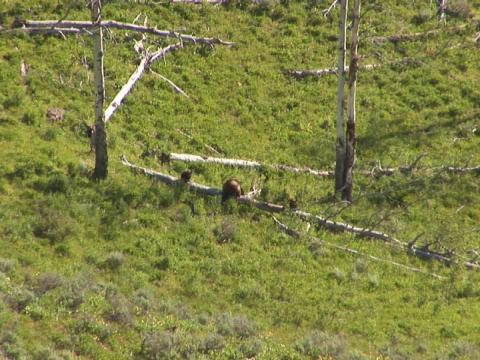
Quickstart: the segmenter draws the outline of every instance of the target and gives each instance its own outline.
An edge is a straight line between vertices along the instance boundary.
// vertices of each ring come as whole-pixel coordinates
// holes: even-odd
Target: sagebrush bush
[[[103,267],[110,270],[117,270],[121,267],[126,263],[126,258],[124,254],[120,252],[116,251],[109,253],[103,262]]]
[[[235,316],[228,313],[223,313],[216,316],[215,321],[218,333],[225,336],[232,336],[240,338],[248,338],[254,336],[257,332],[257,326],[255,322],[244,315],[239,315]]]
[[[0,258],[0,272],[7,274],[15,268],[15,261],[10,259],[2,258]]]
[[[460,19],[465,20],[471,17],[472,15],[472,10],[470,4],[465,0],[450,0],[447,2],[447,6],[446,13],[452,16],[456,17]]]
[[[316,359],[326,357],[338,358],[344,354],[346,346],[343,340],[336,336],[332,336],[326,333],[316,330],[312,330],[305,335],[304,339],[295,345],[295,349],[300,353],[307,356],[312,359]]]
[[[40,296],[51,290],[52,290],[62,285],[63,281],[63,280],[59,275],[50,273],[46,273],[48,274],[44,274],[40,275],[37,281],[37,284],[35,288],[35,293],[39,296]]]
[[[25,289],[19,288],[11,292],[8,296],[7,302],[12,309],[18,312],[24,311],[27,306],[35,299],[35,295],[32,291]]]

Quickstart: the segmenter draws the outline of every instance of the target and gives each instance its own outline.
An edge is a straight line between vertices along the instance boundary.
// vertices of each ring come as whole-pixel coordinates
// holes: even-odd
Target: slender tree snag
[[[119,22],[111,20],[106,21],[101,21],[101,26],[105,28],[110,28],[127,30],[165,37],[169,37],[181,39],[183,41],[188,41],[195,44],[200,43],[208,45],[219,44],[219,45],[232,46],[235,44],[231,42],[227,42],[217,38],[204,38],[183,34],[174,31],[158,30],[155,26],[154,28],[132,24]],[[94,27],[93,23],[86,21],[63,21],[59,24],[58,21],[40,21],[26,20],[25,26],[28,28],[48,28],[51,30],[57,30],[66,28],[89,29],[95,28]]]
[[[298,210],[288,209],[283,206],[271,203],[264,202],[253,199],[254,196],[258,194],[261,190],[255,190],[245,195],[238,198],[239,203],[251,205],[261,210],[273,213],[289,213],[307,221],[315,221],[319,226],[335,232],[345,232],[353,234],[362,238],[375,239],[380,240],[390,245],[401,248],[410,254],[425,260],[434,260],[449,265],[457,265],[462,264],[468,268],[480,270],[480,265],[474,262],[465,261],[461,263],[450,258],[446,255],[429,250],[427,246],[416,246],[413,244],[401,241],[388,234],[371,229],[356,227],[349,224],[342,223],[326,219],[320,216]],[[186,184],[180,179],[132,164],[127,160],[125,156],[121,156],[121,163],[148,176],[152,177],[169,184],[181,182],[182,184]],[[209,187],[202,185],[189,182],[187,185],[189,189],[208,195],[215,196],[222,195],[222,190]],[[451,251],[447,251],[448,255],[456,255]]]
[[[141,77],[144,71],[148,68],[151,63],[163,56],[167,53],[172,51],[183,47],[184,46],[180,43],[174,45],[170,45],[151,54],[147,52],[143,57],[140,62],[135,72],[131,76],[127,82],[117,94],[106,110],[105,113],[105,122],[109,121],[111,117],[131,90],[135,84]]]
[[[96,140],[95,147],[96,151],[95,166],[93,177],[96,179],[103,179],[107,178],[108,172],[108,156],[107,147],[106,126],[104,110],[105,93],[104,80],[104,72],[103,59],[104,55],[103,34],[103,30],[101,24],[101,0],[92,0],[91,4],[92,10],[91,14],[93,30],[93,65],[95,89],[96,96],[95,103],[95,124]]]
[[[346,141],[346,146],[345,163],[343,183],[344,188],[343,193],[343,199],[350,202],[353,201],[353,169],[355,161],[356,133],[355,127],[356,123],[356,111],[355,107],[356,91],[356,84],[359,58],[358,53],[358,44],[359,40],[358,36],[360,19],[360,10],[361,4],[360,0],[355,0],[354,2],[352,31],[350,49],[349,84],[349,88],[347,104],[347,118]]]
[[[438,0],[438,8],[439,6],[438,13],[438,21],[443,23],[446,24],[446,18],[445,13],[447,5],[447,0]]]
[[[389,260],[384,259],[374,256],[366,254],[356,250],[324,241],[314,237],[309,236],[309,238],[312,238],[318,241],[320,241],[321,245],[324,245],[356,255],[363,256],[375,261],[382,262],[405,269],[406,270],[419,273],[426,274],[438,279],[446,279],[446,277],[440,276],[434,273],[427,272],[417,268],[411,267]],[[295,238],[299,238],[303,235],[299,232],[289,228],[273,216],[272,216],[274,222],[282,231]]]
[[[335,193],[338,197],[344,186],[343,178],[344,178],[345,157],[346,153],[345,142],[344,107],[345,67],[346,39],[346,24],[347,16],[348,0],[340,0],[341,7],[339,25],[339,29],[338,68],[337,102],[336,119],[336,132],[337,136],[336,145],[336,157],[335,180]]]

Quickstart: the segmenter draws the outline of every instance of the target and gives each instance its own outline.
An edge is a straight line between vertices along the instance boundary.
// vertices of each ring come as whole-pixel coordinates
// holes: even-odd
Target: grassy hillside
[[[363,4],[360,49],[363,64],[380,64],[380,68],[359,71],[357,101],[357,154],[354,205],[336,204],[330,200],[334,179],[262,168],[258,171],[213,165],[172,162],[168,164],[141,154],[150,150],[244,159],[324,170],[335,168],[335,75],[298,80],[285,74],[290,70],[332,68],[336,63],[338,11],[325,18],[321,13],[331,1],[235,2],[227,5],[151,4],[111,1],[104,3],[103,18],[131,23],[140,13],[151,27],[235,42],[233,48],[189,44],[152,65],[151,69],[171,80],[191,97],[186,99],[152,72],[146,72],[108,124],[109,179],[96,183],[89,178],[95,162],[83,126],[94,121],[94,99],[91,40],[87,35],[47,35],[0,32],[0,290],[0,358],[13,359],[362,359],[470,359],[480,358],[480,272],[423,260],[383,243],[313,226],[307,232],[305,223],[288,213],[278,215],[279,221],[305,234],[297,240],[281,232],[267,213],[231,202],[222,208],[220,198],[191,193],[181,186],[168,186],[133,172],[119,162],[121,154],[136,164],[176,176],[191,167],[195,182],[218,188],[232,175],[240,179],[247,191],[253,184],[262,189],[259,199],[285,205],[290,197],[298,199],[301,210],[360,227],[370,227],[409,242],[421,234],[417,242],[439,252],[454,250],[459,263],[474,258],[473,250],[479,250],[480,182],[479,171],[462,174],[443,171],[442,166],[472,167],[480,164],[480,80],[478,38],[479,1],[450,1],[446,27],[437,24],[435,3],[386,1]],[[107,101],[111,101],[139,63],[132,42],[142,36],[125,31],[107,31],[105,56]],[[61,19],[68,7],[60,1],[7,0],[0,13],[0,25],[7,30],[16,17],[38,20]],[[360,170],[406,166],[426,152],[419,164],[422,170],[385,176],[361,176]],[[371,42],[374,37],[437,31],[409,42]],[[68,20],[89,20],[89,10],[79,3],[69,8]],[[65,109],[64,120],[50,124],[45,115],[50,107]],[[444,277],[439,279],[367,257],[373,256]],[[148,37],[152,51],[179,40]],[[336,249],[326,243],[352,248],[366,255],[357,255]],[[27,77],[20,75],[22,61],[28,65]]]

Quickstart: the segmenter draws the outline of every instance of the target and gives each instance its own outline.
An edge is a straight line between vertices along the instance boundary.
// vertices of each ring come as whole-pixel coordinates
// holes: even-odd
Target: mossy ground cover
[[[130,22],[143,12],[153,27],[235,42],[234,48],[188,44],[152,66],[152,70],[172,80],[191,97],[183,97],[151,72],[146,72],[108,124],[110,167],[107,181],[90,181],[94,160],[84,133],[84,124],[93,122],[92,43],[88,36],[1,34],[0,59],[0,242],[0,357],[16,359],[130,358],[297,359],[328,358],[351,359],[390,358],[420,359],[477,358],[479,354],[480,293],[478,272],[418,259],[386,244],[341,233],[333,233],[312,225],[307,235],[296,240],[280,232],[268,215],[248,206],[231,203],[222,208],[219,199],[189,192],[182,186],[168,186],[132,172],[118,161],[122,154],[137,164],[177,176],[190,166],[194,171],[193,181],[219,188],[231,175],[240,178],[247,190],[254,185],[263,189],[259,199],[286,205],[290,196],[299,199],[300,209],[361,227],[372,227],[408,242],[423,232],[419,245],[437,241],[460,254],[459,262],[475,257],[465,251],[478,248],[479,199],[479,173],[455,174],[437,168],[443,165],[466,167],[480,164],[478,49],[472,39],[476,29],[465,8],[478,17],[480,2],[454,2],[456,11],[447,14],[447,26],[468,25],[457,31],[442,31],[414,41],[371,43],[369,38],[439,29],[433,4],[365,3],[362,17],[360,53],[365,56],[364,63],[384,66],[359,72],[357,102],[358,170],[405,166],[426,152],[419,165],[435,169],[388,176],[355,176],[355,203],[348,207],[330,201],[334,180],[268,169],[252,170],[229,168],[217,165],[174,163],[162,164],[154,157],[140,157],[146,150],[212,155],[211,146],[223,156],[326,170],[335,168],[335,75],[297,80],[286,75],[287,70],[332,68],[336,63],[337,12],[324,19],[322,12],[329,2],[234,3],[227,5],[174,4],[162,6],[114,1],[105,3],[104,18]],[[111,100],[137,66],[138,56],[133,50],[132,33],[107,31],[106,71],[107,99]],[[38,19],[59,19],[68,6],[51,1],[8,1],[0,14],[1,25],[8,28],[16,16]],[[441,280],[327,246],[324,242],[345,246],[367,254],[443,276]],[[50,107],[65,108],[65,120],[50,125],[44,116]],[[292,228],[304,231],[306,224],[287,213],[278,218]],[[89,19],[88,10],[80,5],[71,7],[68,19]],[[165,46],[179,40],[149,38],[148,47]],[[29,65],[25,80],[20,71],[22,60]],[[434,250],[445,251],[436,243]]]

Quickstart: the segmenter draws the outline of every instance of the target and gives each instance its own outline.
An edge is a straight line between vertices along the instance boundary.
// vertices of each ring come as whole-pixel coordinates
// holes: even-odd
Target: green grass
[[[190,193],[184,187],[164,185],[130,170],[119,162],[121,154],[139,165],[176,176],[189,167],[194,170],[193,181],[218,188],[231,176],[239,177],[246,190],[255,185],[261,188],[260,200],[286,205],[290,196],[298,199],[301,210],[361,227],[371,227],[407,242],[424,233],[417,246],[437,241],[458,253],[460,262],[474,258],[467,250],[478,249],[480,185],[479,173],[455,174],[436,169],[384,177],[355,174],[354,204],[348,207],[328,201],[334,187],[333,179],[271,170],[236,169],[217,165],[173,163],[165,164],[140,154],[150,150],[218,156],[205,145],[215,148],[223,156],[326,170],[335,169],[335,75],[297,80],[285,75],[287,70],[332,68],[336,63],[337,11],[325,19],[321,11],[329,6],[329,1],[234,3],[224,6],[172,4],[166,7],[112,0],[104,5],[104,18],[130,22],[141,12],[148,16],[149,26],[235,42],[234,48],[189,45],[152,65],[152,70],[169,78],[191,97],[180,96],[165,82],[146,72],[108,124],[109,154],[109,179],[97,183],[89,180],[95,162],[83,126],[94,121],[94,95],[91,42],[87,36],[55,36],[0,33],[0,312],[0,357],[11,359],[244,359],[252,356],[258,359],[471,359],[479,357],[480,273],[413,257],[380,242],[313,227],[298,240],[281,233],[268,215],[252,207],[230,203],[222,209],[219,198]],[[447,18],[447,26],[468,24],[465,30],[439,33],[415,41],[370,43],[372,37],[439,30],[434,4],[388,2],[363,4],[360,52],[363,64],[385,64],[380,68],[359,71],[357,99],[357,170],[407,166],[422,154],[421,167],[480,165],[478,49],[472,39],[478,25],[467,16],[466,8],[479,17],[480,3],[456,1]],[[107,33],[106,72],[107,101],[111,101],[135,69],[138,56],[124,30]],[[59,19],[67,9],[53,1],[8,1],[0,14],[0,24],[7,29],[16,16],[38,19]],[[441,280],[331,248],[324,241],[446,277]],[[289,227],[303,232],[307,224],[285,212],[277,217]],[[50,107],[66,109],[64,121],[48,124],[45,115]],[[80,3],[72,7],[68,19],[89,20],[89,12]],[[149,36],[151,48],[175,43],[176,39],[156,39]],[[20,69],[22,59],[30,68],[26,79],[22,79]],[[431,249],[445,251],[437,244]],[[398,63],[409,58],[413,63]]]

